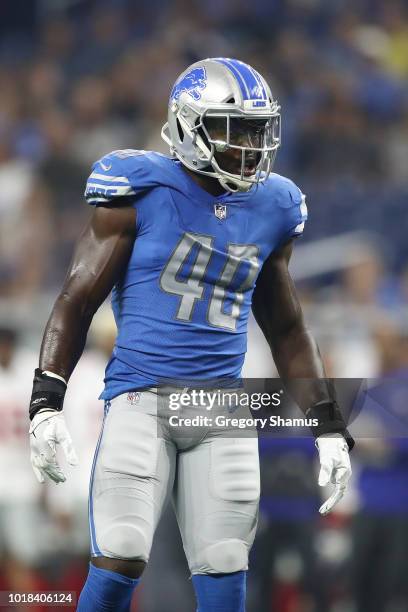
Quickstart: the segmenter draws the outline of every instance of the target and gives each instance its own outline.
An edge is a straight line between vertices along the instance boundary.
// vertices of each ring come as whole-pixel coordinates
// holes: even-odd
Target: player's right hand
[[[45,483],[45,477],[49,478],[56,483],[65,482],[66,478],[57,461],[56,447],[60,443],[68,463],[73,466],[78,465],[78,459],[69,433],[62,412],[51,409],[45,409],[35,414],[32,420],[29,432],[30,436],[31,456],[31,461],[34,473],[40,483]]]

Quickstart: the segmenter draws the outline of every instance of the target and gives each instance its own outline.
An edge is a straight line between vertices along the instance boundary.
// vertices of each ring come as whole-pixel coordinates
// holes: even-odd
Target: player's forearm
[[[39,367],[44,371],[50,371],[61,376],[67,381],[75,367],[84,349],[89,328],[94,312],[93,308],[86,306],[78,300],[70,297],[63,292],[56,301],[45,330],[40,355]]]
[[[280,376],[285,383],[292,396],[305,413],[316,402],[332,399],[330,385],[326,379],[326,375],[318,346],[310,331],[304,326],[303,322],[298,322],[292,329],[281,336],[277,336],[269,342],[274,360]]]

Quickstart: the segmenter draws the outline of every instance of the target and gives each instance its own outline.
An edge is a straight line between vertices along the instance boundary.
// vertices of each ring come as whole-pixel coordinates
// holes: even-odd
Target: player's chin
[[[226,160],[227,159],[221,159],[217,160],[223,170],[237,177],[241,177],[241,171],[244,178],[249,178],[254,177],[257,171],[258,166],[256,160],[246,160],[246,162],[242,173],[242,168],[240,156],[239,158]]]
[[[244,173],[243,173],[245,177],[251,177],[255,175],[256,173],[257,167],[256,165],[250,166],[244,168]]]

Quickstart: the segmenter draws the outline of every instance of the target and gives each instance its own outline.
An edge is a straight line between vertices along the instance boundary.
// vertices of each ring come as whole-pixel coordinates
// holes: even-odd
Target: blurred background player
[[[29,450],[24,432],[24,403],[27,392],[31,385],[30,377],[25,370],[37,362],[35,352],[19,347],[18,334],[14,327],[2,324],[0,328],[0,514],[0,556],[4,560],[0,573],[0,581],[3,589],[15,590],[22,589],[29,591],[35,590],[40,586],[35,571],[41,563],[43,553],[41,532],[44,521],[42,509],[42,492],[31,483],[26,470]]]
[[[349,2],[292,0],[276,3],[260,0],[250,5],[235,1],[196,3],[155,1],[144,5],[124,1],[97,3],[76,0],[54,3],[38,0],[29,3],[17,1],[3,5],[0,26],[0,119],[3,146],[8,145],[1,162],[0,226],[7,220],[8,238],[0,240],[0,314],[6,326],[21,311],[25,326],[19,325],[21,345],[37,350],[49,307],[63,278],[73,244],[88,210],[76,199],[94,159],[108,150],[140,143],[141,148],[167,151],[156,130],[165,119],[162,103],[176,73],[193,60],[209,55],[242,56],[272,80],[284,112],[284,142],[275,170],[294,178],[308,194],[312,209],[307,231],[295,251],[292,268],[309,324],[319,341],[329,372],[335,376],[381,376],[382,343],[376,330],[390,316],[396,332],[389,337],[388,354],[405,334],[408,296],[406,232],[403,221],[406,216],[408,127],[406,95],[408,79],[407,43],[408,21],[405,3],[397,0]],[[316,516],[313,546],[320,560],[315,578],[320,582],[323,568],[329,597],[328,611],[353,609],[357,584],[351,579],[353,550],[360,542],[356,533],[350,540],[350,522],[360,495],[359,480],[355,479],[355,504],[341,507],[329,521]],[[178,611],[193,605],[181,549],[177,557],[171,549],[180,543],[164,525],[165,539],[156,539],[140,597],[143,612]],[[47,224],[46,245],[38,240],[36,247],[48,253],[47,257],[30,258],[30,270],[18,271],[28,261],[14,245],[24,245],[38,233],[20,231],[21,211],[8,196],[10,185],[17,187],[13,168],[22,164],[45,186],[50,196],[47,218],[33,205],[32,219],[42,236]],[[377,268],[375,286],[387,288],[386,295],[393,299],[379,300],[376,308],[356,294],[358,283],[366,285],[359,252],[363,241],[383,264]],[[269,567],[270,588],[283,588],[282,612],[293,610],[293,598],[302,596],[301,572],[280,563]],[[249,354],[245,366],[251,376],[270,376],[269,349],[254,324],[249,325]],[[174,588],[161,592],[155,579],[165,553],[180,560],[172,571]],[[259,610],[269,595],[258,587],[255,557],[248,586],[248,611]],[[55,555],[42,555],[43,578],[55,565]],[[382,610],[406,608],[390,592]],[[10,291],[13,274],[35,278]],[[89,85],[99,90],[97,96],[82,95],[89,109],[77,100]],[[45,538],[52,532],[53,518],[45,513]],[[272,516],[261,511],[261,527],[271,525]],[[373,558],[362,557],[361,567],[371,571]],[[272,468],[267,453],[261,461],[266,474]],[[68,569],[66,557],[59,555],[61,570]],[[0,563],[3,574],[9,563],[2,554]],[[399,570],[394,557],[389,559],[394,574]],[[373,450],[370,465],[377,456],[381,460],[381,450]],[[348,269],[357,280],[351,290]],[[149,89],[134,85],[149,81]],[[362,150],[369,154],[369,165],[362,156]],[[399,516],[406,517],[408,512],[401,507]],[[361,454],[362,467],[369,459]],[[56,550],[55,540],[47,548]],[[315,595],[308,604],[313,609]],[[26,469],[32,478],[27,458]]]

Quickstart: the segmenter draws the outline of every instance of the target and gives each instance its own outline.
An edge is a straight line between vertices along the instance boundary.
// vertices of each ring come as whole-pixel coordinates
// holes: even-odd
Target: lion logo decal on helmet
[[[194,100],[199,100],[201,97],[201,91],[207,87],[207,75],[204,67],[198,67],[185,74],[181,80],[176,83],[171,93],[171,99],[178,100],[181,94],[184,92],[188,93]]]

